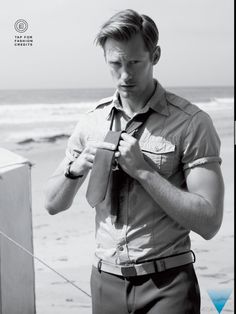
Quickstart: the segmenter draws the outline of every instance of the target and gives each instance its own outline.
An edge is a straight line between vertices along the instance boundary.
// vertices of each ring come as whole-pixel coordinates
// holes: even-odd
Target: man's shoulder
[[[98,101],[98,106],[102,105],[109,104],[113,101],[114,96],[108,96],[110,97],[103,98]]]
[[[166,93],[166,99],[169,105],[176,109],[181,111],[184,115],[185,114],[189,116],[192,116],[201,111],[202,111],[199,107],[195,105],[188,100],[180,96],[175,94],[168,91]]]
[[[93,112],[98,109],[102,109],[105,108],[110,105],[113,101],[113,96],[108,97],[100,99],[98,102],[97,101],[91,110],[88,112]]]

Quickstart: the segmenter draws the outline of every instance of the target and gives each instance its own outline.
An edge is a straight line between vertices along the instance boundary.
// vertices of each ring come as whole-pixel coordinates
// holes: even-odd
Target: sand
[[[36,144],[32,143],[17,146],[14,151],[26,157],[33,163],[32,172],[33,225],[34,251],[35,255],[43,260],[56,270],[78,285],[88,293],[90,293],[89,281],[94,248],[94,210],[90,208],[85,198],[87,180],[77,195],[72,207],[68,210],[57,215],[51,216],[47,213],[44,207],[44,188],[47,180],[63,157],[66,144],[66,140],[61,140],[56,142]],[[233,134],[227,134],[222,137],[222,169],[225,182],[225,209],[222,227],[214,239],[207,241],[191,232],[192,248],[195,252],[197,257],[195,267],[200,285],[202,300],[202,313],[217,313],[207,293],[207,289],[222,289],[233,288],[233,211],[234,207],[233,200]],[[36,296],[36,302],[37,314],[91,314],[91,299],[40,263],[35,260]],[[233,294],[231,296],[221,313],[233,313]]]

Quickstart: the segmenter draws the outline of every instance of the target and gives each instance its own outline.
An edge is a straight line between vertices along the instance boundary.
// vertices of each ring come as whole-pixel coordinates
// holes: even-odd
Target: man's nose
[[[131,77],[131,73],[130,69],[129,69],[126,67],[122,67],[121,77],[122,81],[126,81],[130,79]]]

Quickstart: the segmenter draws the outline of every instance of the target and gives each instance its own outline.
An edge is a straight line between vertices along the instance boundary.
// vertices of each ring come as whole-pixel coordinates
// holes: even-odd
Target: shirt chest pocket
[[[161,137],[159,137],[151,136],[149,139],[144,142],[140,141],[140,146],[146,160],[150,164],[161,174],[166,177],[168,177],[173,173],[174,163],[175,153],[176,149],[176,145],[165,139]]]

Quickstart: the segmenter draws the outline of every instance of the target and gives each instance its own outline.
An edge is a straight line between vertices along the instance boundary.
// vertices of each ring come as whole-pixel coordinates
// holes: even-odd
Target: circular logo
[[[28,24],[25,20],[21,19],[20,19],[16,21],[14,25],[15,30],[20,33],[24,33],[28,28]]]

